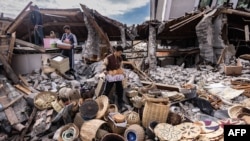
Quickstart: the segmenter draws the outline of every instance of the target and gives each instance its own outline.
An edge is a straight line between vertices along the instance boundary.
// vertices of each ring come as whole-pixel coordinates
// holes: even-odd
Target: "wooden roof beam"
[[[49,10],[41,9],[40,12],[42,14],[47,15],[45,14],[49,15],[53,15],[68,16],[75,16],[81,12],[82,11],[71,11],[63,10],[65,11],[57,10]]]
[[[50,26],[59,26],[70,25],[72,27],[84,27],[85,25],[83,20],[82,24],[81,22],[75,23],[77,22],[48,22],[43,24],[43,26],[44,28]]]

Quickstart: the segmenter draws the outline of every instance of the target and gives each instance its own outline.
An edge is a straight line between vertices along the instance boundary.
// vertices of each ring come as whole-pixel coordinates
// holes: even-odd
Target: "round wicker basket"
[[[125,113],[124,111],[124,115],[126,116],[127,123],[130,125],[135,124],[140,124],[140,116],[137,112],[131,111],[127,111]]]
[[[80,105],[79,110],[81,115],[84,120],[89,120],[95,118],[95,117],[97,113],[99,108],[97,102],[94,100],[90,99],[86,99],[83,103],[84,104]]]
[[[235,105],[231,107],[228,109],[228,114],[230,118],[238,118],[238,116],[240,113],[242,109],[243,108],[245,108],[243,106],[239,105]]]
[[[71,123],[64,125],[61,130],[60,133],[58,140],[59,141],[66,141],[64,140],[72,141],[78,138],[79,134],[79,130],[77,126],[75,124]]]
[[[57,94],[52,92],[48,92],[48,91],[46,92],[42,92],[37,94],[34,98],[34,103],[35,107],[39,109],[40,110],[44,110],[50,108],[52,108],[51,102],[55,101],[57,98]]]
[[[139,125],[138,124],[135,124],[131,125],[126,129],[124,133],[124,138],[125,136],[126,141],[144,141],[145,135],[144,129]]]

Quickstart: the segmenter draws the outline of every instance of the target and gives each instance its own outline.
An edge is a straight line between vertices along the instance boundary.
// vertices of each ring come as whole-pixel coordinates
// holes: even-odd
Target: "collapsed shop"
[[[250,15],[248,12],[236,10],[225,7],[200,11],[166,22],[148,21],[140,25],[128,27],[119,22],[103,16],[96,11],[88,9],[85,5],[81,5],[83,12],[79,9],[40,9],[44,19],[44,34],[48,36],[51,30],[59,35],[63,34],[62,27],[66,24],[70,25],[74,34],[78,37],[79,45],[74,52],[80,57],[75,61],[77,73],[74,77],[65,76],[62,69],[50,65],[53,57],[58,56],[60,50],[56,48],[46,48],[35,45],[32,40],[32,29],[29,25],[29,12],[28,7],[33,3],[29,3],[13,22],[6,29],[6,35],[1,35],[1,51],[0,58],[2,70],[0,90],[1,94],[0,102],[2,106],[1,119],[1,140],[118,140],[133,140],[136,136],[136,140],[173,140],[198,139],[223,140],[223,124],[249,124],[249,95],[250,74],[249,49],[247,45],[249,40],[248,19]],[[102,95],[105,79],[101,69],[104,54],[112,49],[112,41],[116,41],[124,47],[128,61],[124,62],[124,66],[129,64],[129,69],[124,67],[126,77],[124,99],[126,105],[124,111],[118,111],[115,104],[109,104],[107,96]],[[169,129],[173,129],[169,134],[165,133]],[[194,127],[192,129],[186,128],[188,126]]]

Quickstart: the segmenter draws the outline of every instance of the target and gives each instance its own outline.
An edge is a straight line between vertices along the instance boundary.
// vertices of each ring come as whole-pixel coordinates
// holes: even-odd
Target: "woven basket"
[[[113,118],[113,122],[109,116],[108,120],[108,124],[111,129],[112,132],[117,134],[121,134],[122,135],[126,129],[126,127],[119,126],[118,127],[114,121],[114,120]],[[126,123],[128,122],[126,121],[122,124]],[[116,114],[115,112],[114,114]],[[117,114],[119,114],[118,112]],[[119,123],[121,124],[123,123]]]
[[[52,108],[51,102],[55,101],[57,98],[57,97],[56,93],[50,92],[40,92],[42,93],[38,93],[34,98],[34,103],[35,107],[39,109],[39,110],[43,110],[47,109]]]
[[[243,108],[245,108],[243,106],[239,105],[235,105],[231,107],[228,109],[228,114],[230,118],[238,118],[238,116],[240,113],[242,109]]]
[[[177,125],[181,123],[182,121],[182,117],[178,114],[170,111],[168,115],[167,122],[168,123],[172,125]]]
[[[51,103],[51,104],[53,108],[56,112],[60,112],[62,108],[63,109],[65,107],[64,103],[60,100],[56,100],[52,102]]]
[[[140,116],[137,112],[131,111],[127,111],[125,113],[124,111],[124,115],[126,116],[127,123],[130,125],[135,124],[140,124]]]
[[[135,124],[131,125],[125,130],[124,135],[125,139],[128,141],[144,141],[145,136],[145,132],[143,128],[139,125],[138,124]]]
[[[110,133],[106,130],[102,129],[98,129],[97,133],[96,134],[96,140],[101,140],[103,136],[104,137],[107,133],[108,134]]]
[[[99,109],[96,115],[96,118],[99,119],[103,118],[108,109],[109,105],[109,100],[107,96],[103,95],[102,95],[98,97],[97,97],[96,101],[98,105]]]
[[[118,134],[112,133],[108,133],[110,134],[106,134],[101,140],[102,141],[125,141],[125,138],[122,136]]]
[[[138,91],[134,90],[129,90],[131,91],[127,91],[126,94],[127,97],[131,97],[130,98],[138,95]]]
[[[65,141],[64,137],[68,137],[66,134],[67,130],[73,129],[74,132],[70,133],[67,134],[71,134],[73,137],[66,139],[69,141],[73,141],[78,138],[79,134],[79,130],[77,126],[74,124],[73,123],[69,123],[69,124],[64,125],[61,130],[60,133],[58,140],[59,141]]]
[[[84,122],[84,121],[79,112],[75,115],[74,122],[74,124],[80,129],[82,125]]]
[[[92,119],[95,118],[96,115],[99,109],[98,105],[96,101],[91,99],[87,99],[82,103],[84,104],[80,105],[79,110],[82,118],[86,120]]]
[[[104,119],[106,121],[108,121],[108,117],[109,113],[117,113],[118,111],[118,107],[114,104],[109,104],[108,109],[105,114]]]
[[[147,128],[150,122],[155,121],[161,123],[165,123],[167,120],[168,115],[170,106],[170,104],[167,98],[150,98],[146,97],[146,102],[143,111],[142,121],[142,125],[146,128]]]
[[[82,141],[93,141],[96,137],[96,136],[98,129],[100,129],[101,126],[106,123],[105,121],[97,119],[93,119],[93,120],[86,121],[82,124],[80,132],[80,137]]]

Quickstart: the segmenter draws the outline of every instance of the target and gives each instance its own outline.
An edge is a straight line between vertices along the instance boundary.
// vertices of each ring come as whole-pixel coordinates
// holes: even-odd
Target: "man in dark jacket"
[[[42,14],[41,14],[37,5],[33,6],[30,6],[31,13],[30,15],[31,23],[33,24],[34,28],[34,36],[35,44],[38,45],[43,45],[43,37],[44,39],[43,27]]]
[[[122,59],[121,54],[122,56],[123,49],[121,46],[117,46],[115,49],[114,53],[111,54],[107,56],[104,60],[104,68],[106,75],[106,84],[104,92],[104,95],[108,96],[111,94],[109,94],[111,90],[115,83],[116,88],[116,92],[118,105],[117,105],[119,110],[122,110],[122,108],[124,104],[123,97],[123,93],[124,89],[123,88],[122,81],[124,78],[124,73],[122,67]],[[109,96],[111,104],[112,103],[114,103],[114,98]]]

